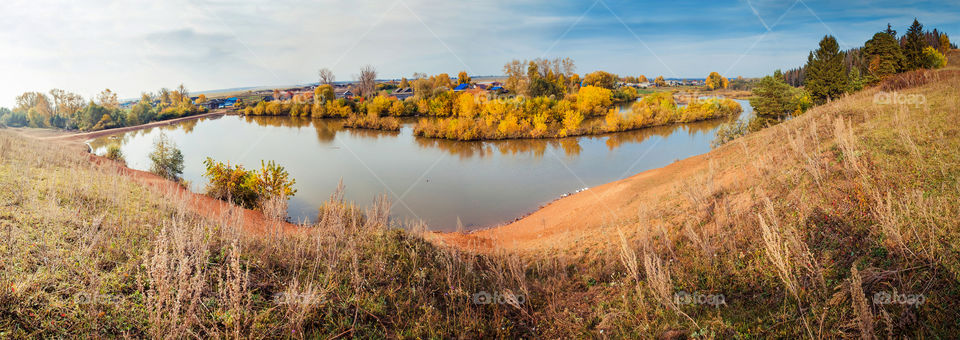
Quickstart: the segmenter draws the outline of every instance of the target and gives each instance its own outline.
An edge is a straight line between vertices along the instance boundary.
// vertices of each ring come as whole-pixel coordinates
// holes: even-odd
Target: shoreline
[[[214,111],[202,114],[176,118],[167,120],[150,122],[150,123],[132,126],[109,129],[87,132],[73,133],[67,132],[50,136],[41,137],[37,136],[29,136],[40,140],[63,141],[80,141],[82,142],[99,137],[112,135],[121,133],[174,124],[186,121],[225,115],[230,111],[222,108]]]

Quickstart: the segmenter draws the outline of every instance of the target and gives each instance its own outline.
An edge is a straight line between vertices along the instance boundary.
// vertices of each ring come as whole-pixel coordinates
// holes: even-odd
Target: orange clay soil
[[[746,211],[751,200],[748,188],[755,183],[758,168],[748,161],[749,150],[760,150],[771,147],[769,134],[780,133],[776,127],[752,134],[707,153],[675,162],[665,167],[642,172],[628,178],[598,186],[557,200],[521,219],[505,225],[468,233],[432,233],[431,238],[438,242],[473,252],[495,252],[500,251],[544,254],[552,252],[579,254],[604,249],[611,245],[618,245],[621,230],[627,237],[641,230],[654,230],[659,224],[682,225],[684,216],[705,213],[694,207],[689,196],[704,192],[702,179],[709,175],[714,179],[713,186],[724,191],[730,199],[730,206],[722,208],[736,212]],[[768,159],[769,164],[776,164],[777,159]]]
[[[257,234],[261,234],[280,229],[287,231],[297,230],[298,226],[290,223],[273,221],[267,218],[259,211],[244,208],[201,194],[194,193],[179,184],[148,172],[128,168],[122,164],[93,154],[88,154],[89,160],[99,166],[105,171],[112,171],[129,178],[145,186],[171,197],[179,197],[189,209],[197,214],[213,221],[238,221],[245,231]],[[80,152],[86,153],[88,149],[84,141],[96,137],[174,123],[174,122],[200,118],[223,114],[222,110],[217,112],[136,126],[85,133],[71,134],[49,129],[10,129],[24,136],[61,144],[65,147],[73,148]]]
[[[89,155],[91,161],[106,169],[115,171],[145,186],[163,193],[169,197],[177,197],[183,201],[187,208],[199,215],[213,221],[238,221],[243,230],[255,234],[262,234],[280,229],[286,232],[297,230],[298,226],[285,222],[279,222],[268,219],[259,211],[244,208],[201,194],[194,193],[177,183],[148,172],[128,168],[120,163],[99,156]]]

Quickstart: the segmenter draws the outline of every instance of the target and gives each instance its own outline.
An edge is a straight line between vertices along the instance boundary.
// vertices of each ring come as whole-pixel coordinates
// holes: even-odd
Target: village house
[[[354,93],[348,89],[346,88],[337,88],[339,89],[335,89],[335,97],[338,99],[351,99],[354,97]]]
[[[414,91],[413,89],[409,87],[398,89],[396,90],[391,94],[395,97],[400,100],[405,100],[405,99],[413,96],[414,95]]]

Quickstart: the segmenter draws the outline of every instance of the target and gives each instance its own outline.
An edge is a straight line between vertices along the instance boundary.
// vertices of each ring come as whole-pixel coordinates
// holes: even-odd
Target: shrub
[[[351,114],[344,123],[343,127],[373,129],[391,131],[399,131],[401,126],[400,122],[396,118],[391,116],[387,117],[381,117],[375,114],[376,113],[372,111],[365,115]]]
[[[206,169],[204,175],[209,181],[205,190],[207,195],[220,200],[229,201],[248,208],[254,208],[257,202],[258,196],[256,189],[256,177],[254,172],[246,170],[240,165],[231,165],[227,163],[218,162],[208,157],[204,162]]]
[[[105,157],[108,159],[120,162],[126,164],[124,156],[118,143],[112,143],[107,146]]]
[[[930,69],[935,69],[943,67],[947,64],[947,58],[933,47],[928,46],[923,49],[922,55],[922,59],[923,67]]]
[[[716,148],[748,133],[748,124],[740,120],[735,121],[721,124],[716,131],[715,139],[711,143],[711,148]]]
[[[284,202],[291,197],[295,195],[296,191],[292,186],[297,182],[289,177],[289,173],[282,167],[271,161],[265,163],[261,160],[261,168],[257,170],[245,170],[243,166],[215,161],[208,157],[204,162],[206,169],[204,176],[210,180],[205,190],[207,195],[222,200],[229,201],[247,208],[257,208],[263,210],[264,204],[274,199]]]
[[[149,156],[152,163],[150,171],[159,176],[172,180],[177,180],[183,172],[183,155],[174,142],[170,140],[165,134],[160,134],[154,141],[154,150]]]

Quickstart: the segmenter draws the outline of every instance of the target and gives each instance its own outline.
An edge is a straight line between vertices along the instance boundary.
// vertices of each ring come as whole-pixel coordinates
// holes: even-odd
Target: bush
[[[22,112],[18,112],[10,112],[0,117],[0,123],[10,127],[23,127],[29,124],[26,114]]]
[[[154,141],[154,150],[149,156],[152,163],[150,171],[159,176],[172,180],[178,180],[183,171],[183,156],[181,152],[173,141],[169,140],[165,134],[160,134]]]
[[[118,143],[112,143],[107,146],[105,157],[108,159],[120,162],[126,164],[124,156]]]
[[[208,157],[204,162],[206,169],[204,176],[210,180],[206,188],[206,194],[214,198],[231,202],[247,208],[263,210],[264,204],[274,198],[284,201],[295,195],[296,191],[293,187],[295,180],[290,178],[284,167],[278,165],[272,161],[265,163],[261,161],[261,167],[260,171],[244,169],[242,165],[232,165],[228,163],[218,162]]]
[[[740,120],[721,124],[716,131],[715,139],[711,143],[711,148],[716,148],[748,133],[748,127],[746,123]]]
[[[941,53],[932,47],[928,46],[923,49],[922,55],[922,59],[923,67],[930,69],[935,69],[943,67],[947,64],[947,58]]]

